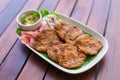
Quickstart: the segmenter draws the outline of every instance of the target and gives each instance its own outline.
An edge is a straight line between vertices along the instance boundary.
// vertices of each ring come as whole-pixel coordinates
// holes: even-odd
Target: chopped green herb
[[[32,18],[34,19],[39,16],[39,13],[35,12],[32,14]]]
[[[23,15],[21,15],[21,23],[24,24],[26,23],[26,17],[23,13]]]
[[[21,33],[21,28],[19,27],[17,27],[16,32],[16,34],[20,35]]]

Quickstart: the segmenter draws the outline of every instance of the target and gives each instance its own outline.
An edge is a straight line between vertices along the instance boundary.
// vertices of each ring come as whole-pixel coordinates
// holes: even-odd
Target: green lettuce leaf
[[[21,29],[20,27],[17,27],[16,32],[16,34],[20,35],[22,30]]]
[[[42,18],[50,14],[55,15],[57,19],[60,19],[59,13],[58,15],[55,11],[50,10],[52,11],[50,11],[45,9],[40,9],[40,12],[42,16]]]
[[[87,34],[92,37],[94,36],[89,33],[84,31],[83,32],[85,34]]]
[[[40,12],[42,16],[42,18],[48,15],[49,14],[50,14],[48,10],[44,9],[40,9]]]

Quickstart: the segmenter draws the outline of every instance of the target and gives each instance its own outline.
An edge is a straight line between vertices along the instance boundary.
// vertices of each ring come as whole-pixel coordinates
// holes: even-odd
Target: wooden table
[[[119,37],[120,31],[120,0],[1,0],[0,5],[0,80],[16,80],[14,79],[23,80],[120,80],[120,35]],[[63,14],[71,17],[77,20],[82,22],[87,25],[91,27],[100,33],[107,38],[109,45],[109,49],[107,53],[103,59],[96,65],[91,69],[83,73],[74,75],[65,73],[59,70],[48,63],[42,59],[30,50],[18,40],[18,39],[15,32],[17,26],[16,19],[17,14],[22,11],[28,9],[39,9],[41,8],[46,8],[44,9],[54,10]]]

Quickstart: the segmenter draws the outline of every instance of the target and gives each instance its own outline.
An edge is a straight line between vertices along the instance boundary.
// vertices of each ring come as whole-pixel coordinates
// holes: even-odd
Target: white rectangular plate
[[[100,34],[94,30],[92,29],[88,26],[84,24],[73,19],[68,17],[61,14],[59,14],[61,19],[66,22],[70,24],[75,25],[79,27],[84,31],[90,34],[96,38],[97,38],[102,42],[103,46],[103,47],[96,56],[92,56],[87,58],[85,61],[85,63],[81,66],[77,68],[72,69],[68,69],[61,66],[57,63],[56,63],[50,59],[48,57],[45,53],[41,53],[37,51],[28,45],[26,45],[26,46],[39,56],[49,63],[54,66],[60,70],[64,71],[64,72],[72,74],[76,74],[84,72],[89,69],[93,67],[95,65],[103,58],[106,53],[106,52],[108,49],[108,43],[106,39]]]

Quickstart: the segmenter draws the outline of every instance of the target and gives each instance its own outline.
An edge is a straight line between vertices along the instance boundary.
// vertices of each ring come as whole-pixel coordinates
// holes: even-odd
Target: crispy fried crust
[[[57,62],[62,66],[66,68],[73,68],[81,66],[84,62],[84,59],[85,61],[87,55],[96,55],[98,52],[103,46],[101,42],[93,37],[90,36],[86,34],[83,34],[82,30],[79,28],[78,27],[69,25],[62,21],[58,21],[60,22],[56,22],[55,27],[55,29],[46,29],[40,32],[39,33],[35,39],[34,48],[39,51],[42,52],[43,52],[47,53],[49,58],[56,62]],[[61,38],[61,42],[60,40],[59,38]]]
[[[74,68],[82,65],[83,64],[86,57],[84,54],[81,54],[78,52],[76,47],[70,44],[62,44],[60,45],[60,49],[61,51],[59,55],[58,53],[58,60],[59,64],[63,66],[63,67],[70,68]]]
[[[49,46],[50,46],[57,43],[61,42],[56,34],[56,32],[52,29],[46,29],[42,31],[41,31],[37,36],[35,39],[34,48],[39,51],[43,52],[47,52],[48,45]]]
[[[49,58],[56,62],[58,62],[57,55],[61,53],[60,52],[59,45],[62,43],[58,43],[53,45],[52,44],[49,48],[48,46],[47,53]]]
[[[55,25],[55,29],[57,33],[57,34],[61,39],[62,40],[64,41],[65,39],[65,34],[73,27],[69,25],[62,21],[58,21],[58,23],[57,21]]]
[[[59,40],[59,39],[54,29],[46,29],[44,30],[43,30],[40,32],[39,33],[35,39],[36,40],[40,41],[44,39],[48,39],[52,40],[50,39],[58,40]]]
[[[67,43],[74,44],[75,39],[80,35],[83,34],[82,30],[79,28],[75,26],[69,30],[65,35],[65,42]]]
[[[96,55],[98,52],[102,47],[103,46],[101,42],[98,40],[94,38],[89,36],[90,35],[84,34],[82,35],[81,35],[75,40],[77,48],[78,48],[78,51],[82,52],[87,55]]]

